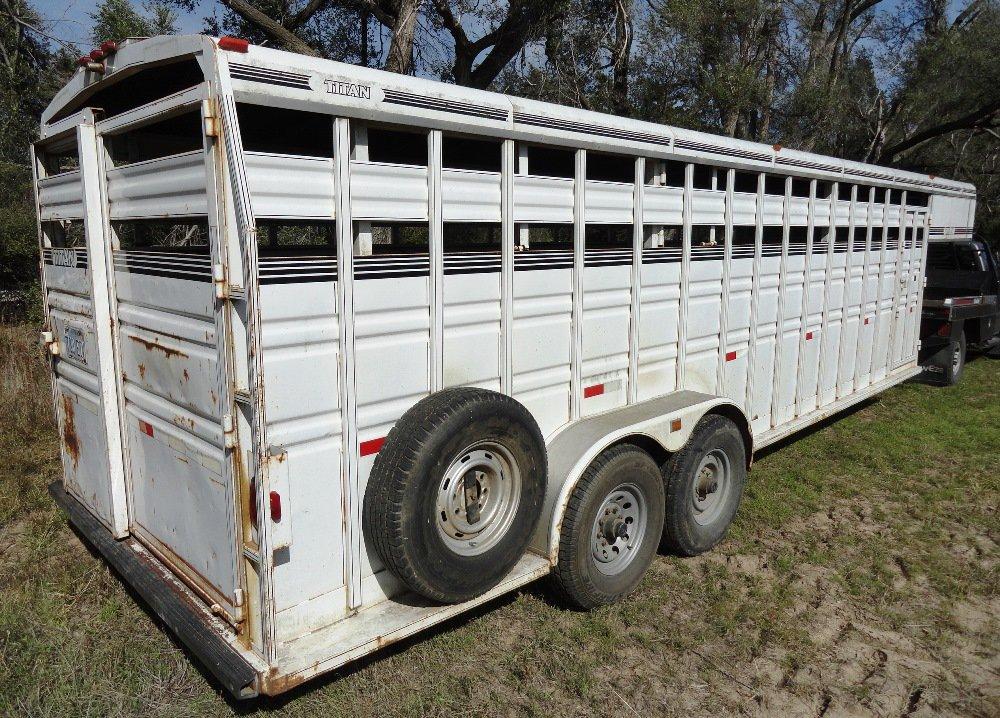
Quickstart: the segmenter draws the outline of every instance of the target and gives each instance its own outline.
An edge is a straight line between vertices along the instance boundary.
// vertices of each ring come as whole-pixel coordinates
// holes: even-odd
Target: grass
[[[991,716],[1000,712],[1000,575],[997,564],[1000,434],[1000,361],[973,360],[960,387],[945,389],[913,383],[895,388],[861,408],[759,457],[731,535],[713,552],[693,560],[659,556],[637,594],[618,605],[583,614],[560,607],[540,583],[279,699],[237,704],[228,701],[101,562],[82,545],[45,493],[45,485],[61,474],[45,369],[28,328],[1,326],[0,336],[0,442],[6,469],[0,479],[0,715],[62,716],[391,715],[579,715],[610,711],[656,715],[869,713],[902,716],[916,712]]]

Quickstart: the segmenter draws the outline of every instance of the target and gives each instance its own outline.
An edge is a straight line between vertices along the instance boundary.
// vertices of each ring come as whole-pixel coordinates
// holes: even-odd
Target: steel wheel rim
[[[714,449],[703,457],[696,470],[692,493],[692,501],[694,512],[693,519],[700,525],[709,525],[719,517],[727,503],[732,484],[732,474],[729,456],[722,449]]]
[[[439,483],[436,505],[436,524],[440,536],[448,548],[459,555],[472,556],[484,553],[493,547],[506,535],[516,515],[521,493],[521,473],[513,456],[505,447],[493,441],[482,441],[463,449],[450,464]]]
[[[597,570],[606,575],[614,575],[622,572],[633,561],[645,539],[646,529],[648,521],[648,507],[645,497],[636,485],[628,483],[618,486],[606,496],[595,518],[591,533],[592,541],[592,552]]]

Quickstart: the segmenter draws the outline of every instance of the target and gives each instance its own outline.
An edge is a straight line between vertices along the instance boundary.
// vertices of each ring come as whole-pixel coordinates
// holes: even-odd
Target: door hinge
[[[226,280],[225,266],[221,263],[214,263],[212,269],[213,283],[215,287],[215,296],[219,299],[227,299],[229,296],[229,291],[228,284]]]
[[[224,444],[227,449],[233,449],[236,445],[236,436],[235,423],[232,414],[225,414],[222,418],[222,425],[224,437]]]
[[[202,100],[202,112],[204,132],[206,136],[215,138],[219,136],[219,119],[214,111],[212,101],[208,99]]]

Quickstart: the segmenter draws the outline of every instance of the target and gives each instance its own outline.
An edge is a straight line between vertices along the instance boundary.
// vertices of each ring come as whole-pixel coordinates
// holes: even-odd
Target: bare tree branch
[[[879,158],[884,161],[890,161],[895,157],[927,141],[957,130],[968,129],[978,129],[990,127],[994,118],[1000,114],[1000,101],[994,101],[974,111],[953,120],[935,125],[915,134],[909,138],[886,148],[880,153]]]

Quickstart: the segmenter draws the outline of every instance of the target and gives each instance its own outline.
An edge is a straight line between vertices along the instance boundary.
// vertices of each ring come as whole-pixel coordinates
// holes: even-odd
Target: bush
[[[0,320],[7,321],[18,319],[39,320],[41,315],[38,267],[38,239],[30,168],[16,164],[0,162]]]

